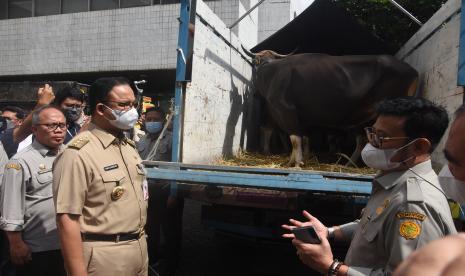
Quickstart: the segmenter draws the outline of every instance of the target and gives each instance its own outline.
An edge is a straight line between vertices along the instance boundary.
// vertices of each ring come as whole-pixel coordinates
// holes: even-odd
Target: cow
[[[253,58],[254,69],[253,82],[255,89],[265,102],[266,111],[271,117],[274,123],[289,136],[292,146],[292,150],[289,165],[299,167],[303,164],[302,143],[302,136],[316,129],[328,129],[341,130],[362,129],[375,119],[376,113],[376,105],[384,99],[405,96],[413,96],[416,90],[418,75],[417,71],[408,64],[389,55],[371,55],[333,56],[325,54],[311,53],[281,55],[269,50],[253,53],[242,47],[245,53]],[[357,150],[359,155],[361,148],[361,139],[357,139]]]

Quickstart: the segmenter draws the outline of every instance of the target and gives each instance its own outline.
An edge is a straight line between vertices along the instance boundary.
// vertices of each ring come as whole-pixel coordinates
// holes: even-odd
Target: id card
[[[143,196],[145,201],[147,201],[149,197],[148,186],[147,178],[146,180],[145,178],[142,184],[143,194]]]

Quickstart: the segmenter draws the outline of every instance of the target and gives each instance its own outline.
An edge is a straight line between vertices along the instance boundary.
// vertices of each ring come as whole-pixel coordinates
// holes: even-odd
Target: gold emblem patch
[[[120,199],[123,195],[125,191],[124,192],[124,188],[120,186],[116,186],[112,191],[111,196],[112,200],[116,200],[115,201]]]
[[[401,236],[408,240],[411,240],[417,238],[421,232],[421,226],[415,222],[410,220],[408,220],[401,223],[399,230]]]
[[[403,218],[419,220],[420,221],[424,221],[426,219],[426,215],[414,212],[398,212],[396,215],[397,218],[403,219]]]
[[[10,163],[6,165],[6,169],[10,169],[21,170],[21,166],[19,164],[15,163]]]
[[[46,169],[46,165],[44,164],[40,164],[39,167],[40,170],[45,170]]]

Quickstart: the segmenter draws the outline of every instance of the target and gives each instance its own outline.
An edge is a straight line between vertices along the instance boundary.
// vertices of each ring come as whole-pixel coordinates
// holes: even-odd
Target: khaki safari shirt
[[[426,161],[406,171],[394,172],[375,177],[371,196],[363,212],[361,220],[341,226],[345,237],[353,237],[344,263],[349,266],[348,275],[390,275],[405,258],[415,250],[427,244],[433,240],[456,233],[448,202],[439,184],[437,176],[431,166],[431,161]]]
[[[52,166],[57,154],[35,140],[32,144],[27,147],[22,151],[14,155],[10,161],[6,164],[0,192],[0,212],[2,215],[0,218],[1,229],[7,231],[21,231],[24,242],[28,245],[32,252],[40,252],[60,249],[56,223],[55,209],[53,204],[52,189]]]
[[[133,141],[125,138],[120,139],[101,129],[94,124],[90,124],[89,129],[79,134],[70,142],[65,150],[58,156],[53,168],[54,179],[53,184],[55,205],[57,214],[63,213],[80,215],[80,225],[82,233],[111,234],[136,233],[142,231],[145,225],[148,193],[146,187],[146,175]]]

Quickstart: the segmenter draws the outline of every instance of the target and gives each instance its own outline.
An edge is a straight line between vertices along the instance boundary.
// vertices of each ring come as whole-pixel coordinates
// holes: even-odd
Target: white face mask
[[[112,114],[117,119],[108,121],[114,126],[122,130],[128,130],[132,128],[136,123],[139,117],[137,110],[134,108],[132,108],[126,111],[118,110],[114,110],[105,105],[104,106],[110,109]]]
[[[389,149],[380,149],[375,147],[368,142],[361,153],[362,158],[366,165],[372,168],[377,169],[383,171],[394,169],[398,167],[403,163],[415,157],[415,156],[406,159],[406,160],[399,162],[395,162],[391,161],[392,158],[396,153],[415,142],[417,140],[414,140],[409,143],[399,148]]]
[[[446,164],[443,168],[438,175],[439,180],[440,184],[444,191],[447,196],[462,205],[465,205],[465,181],[461,181],[455,178],[452,174],[450,170],[448,165]]]

